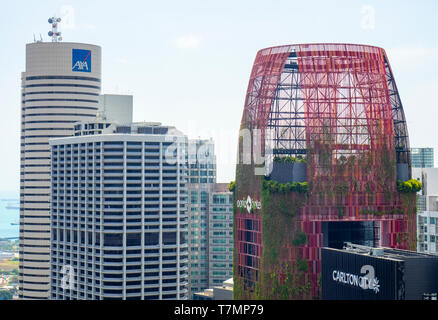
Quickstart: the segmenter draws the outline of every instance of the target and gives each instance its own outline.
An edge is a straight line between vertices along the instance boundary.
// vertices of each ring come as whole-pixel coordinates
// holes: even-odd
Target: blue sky
[[[412,147],[430,146],[438,150],[438,140],[435,133],[438,105],[434,97],[438,89],[438,42],[437,1],[353,1],[308,1],[280,0],[164,1],[30,1],[16,0],[2,3],[0,14],[0,38],[3,44],[0,51],[1,70],[0,77],[0,144],[3,155],[0,159],[0,191],[19,191],[20,73],[25,69],[25,45],[41,35],[45,41],[49,41],[47,34],[50,28],[47,19],[55,14],[63,18],[60,28],[63,34],[63,41],[92,43],[102,46],[102,93],[132,94],[134,98],[134,121],[158,121],[177,127],[192,137],[214,137],[218,159],[218,181],[223,182],[233,181],[238,132],[249,76],[256,52],[261,48],[277,45],[298,43],[339,42],[367,44],[383,47],[388,54],[404,107]]]

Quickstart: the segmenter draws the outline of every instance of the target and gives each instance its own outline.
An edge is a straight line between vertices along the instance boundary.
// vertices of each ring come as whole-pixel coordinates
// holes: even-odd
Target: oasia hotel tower
[[[234,299],[320,299],[321,247],[342,248],[344,242],[373,246],[380,246],[416,250],[415,193],[422,186],[411,180],[411,170],[408,135],[404,113],[387,55],[383,49],[371,46],[346,44],[302,44],[268,48],[258,51],[251,74],[242,118],[239,142],[239,161],[237,165],[234,191]]]

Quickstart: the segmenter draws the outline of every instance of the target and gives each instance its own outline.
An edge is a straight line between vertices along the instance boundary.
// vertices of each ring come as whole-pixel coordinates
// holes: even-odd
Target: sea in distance
[[[8,238],[19,237],[19,196],[18,192],[0,192],[0,238]]]

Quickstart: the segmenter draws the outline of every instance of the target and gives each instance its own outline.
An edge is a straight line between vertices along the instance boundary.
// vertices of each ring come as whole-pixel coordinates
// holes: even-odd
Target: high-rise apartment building
[[[438,168],[412,168],[412,177],[422,182],[423,188],[417,195],[417,206],[418,210],[417,215],[417,252],[434,253],[438,253],[438,193]]]
[[[208,235],[209,252],[208,271],[208,288],[220,286],[227,279],[232,278],[233,250],[233,194],[229,191],[227,183],[216,183],[209,195]]]
[[[417,232],[418,238],[417,247],[417,251],[420,252],[438,254],[438,204],[438,195],[429,197],[429,201],[434,202],[430,209],[426,211],[422,211],[417,214]]]
[[[411,148],[411,156],[412,168],[433,168],[434,166],[434,149],[432,148]]]
[[[189,250],[189,296],[208,287],[209,246],[208,238],[208,228],[209,198],[216,182],[216,158],[214,150],[214,142],[211,140],[196,139],[189,140],[188,157],[188,198],[188,213],[189,221],[188,228]]]
[[[96,115],[101,87],[101,47],[89,44],[61,42],[38,42],[26,44],[26,67],[21,77],[22,97],[21,101],[20,178],[20,225],[19,298],[30,299],[47,299],[49,295],[50,257],[50,186],[50,149],[48,141],[51,138],[69,136],[73,135],[73,123],[82,120],[92,120]]]
[[[54,139],[50,140],[52,169],[51,184],[52,191],[51,206],[51,283],[50,298],[55,299],[188,299],[188,245],[186,239],[188,221],[187,210],[187,137],[173,127],[163,126],[157,123],[139,123],[119,125],[110,125],[105,120],[79,124],[74,137]]]
[[[189,224],[188,229],[189,257],[189,295],[191,299],[193,294],[221,284],[232,275],[232,215],[232,194],[228,189],[228,184],[216,183],[216,156],[214,150],[214,144],[213,140],[197,139],[189,140],[189,150],[188,207]]]
[[[240,161],[236,167],[234,229],[234,299],[320,299],[321,247],[343,248],[344,242],[366,245],[416,250],[416,192],[420,186],[417,181],[411,181],[410,153],[407,126],[401,101],[387,55],[383,49],[371,46],[348,44],[296,44],[262,49],[257,53],[249,82],[242,119],[238,152]]]
[[[434,167],[434,148],[411,148],[412,170],[413,178],[417,179],[423,183],[423,190],[417,196],[417,240],[417,251],[429,253],[437,253],[436,239],[438,235],[438,229],[435,221],[438,221],[438,209],[437,205],[438,195],[438,169]]]

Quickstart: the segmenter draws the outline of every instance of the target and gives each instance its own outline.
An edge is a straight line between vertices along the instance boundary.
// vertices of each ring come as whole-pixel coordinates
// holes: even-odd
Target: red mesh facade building
[[[415,192],[401,192],[397,181],[411,180],[408,134],[403,109],[391,69],[385,51],[377,47],[347,44],[302,44],[267,48],[258,52],[252,69],[242,118],[239,145],[239,160],[236,168],[234,222],[235,249],[234,254],[234,299],[311,299],[320,297],[320,247],[341,247],[344,241],[362,244],[415,250]]]

